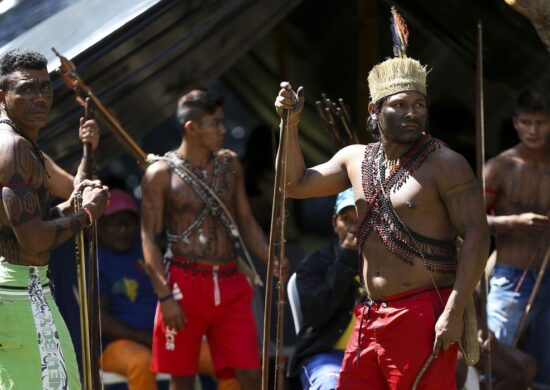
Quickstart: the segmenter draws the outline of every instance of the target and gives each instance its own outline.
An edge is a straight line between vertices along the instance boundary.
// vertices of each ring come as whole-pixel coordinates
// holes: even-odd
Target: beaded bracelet
[[[173,295],[171,291],[170,293],[164,296],[160,297],[158,297],[158,301],[161,302],[161,303],[173,298]]]
[[[91,212],[88,208],[89,207],[82,207],[82,208],[85,212],[87,215],[89,219],[89,224],[86,226],[89,227],[93,226],[93,225],[95,221],[93,216]]]

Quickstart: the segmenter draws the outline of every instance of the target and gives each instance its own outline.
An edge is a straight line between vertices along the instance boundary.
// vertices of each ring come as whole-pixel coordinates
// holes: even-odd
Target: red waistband
[[[237,269],[237,261],[232,261],[228,263],[222,264],[214,264],[197,261],[193,261],[180,256],[172,255],[172,261],[177,264],[192,267],[196,269],[207,271],[231,271]]]
[[[408,298],[412,296],[429,292],[436,292],[436,287],[429,286],[431,287],[422,287],[406,291],[392,295],[388,296],[384,296],[379,299],[375,300],[369,297],[372,301],[377,302],[389,302],[402,299]],[[453,286],[448,286],[446,287],[438,287],[437,291],[438,290],[441,292],[445,292],[450,290]]]

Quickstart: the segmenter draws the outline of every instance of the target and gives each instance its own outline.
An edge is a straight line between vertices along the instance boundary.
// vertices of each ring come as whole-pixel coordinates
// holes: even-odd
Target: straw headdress
[[[406,50],[408,43],[408,37],[409,33],[406,25],[404,21],[394,8],[392,7],[391,27],[394,44],[393,50],[396,57],[388,59],[374,67],[368,75],[368,79],[371,101],[375,102],[385,97],[404,91],[416,91],[426,95],[426,67],[421,65],[419,61],[406,57]]]

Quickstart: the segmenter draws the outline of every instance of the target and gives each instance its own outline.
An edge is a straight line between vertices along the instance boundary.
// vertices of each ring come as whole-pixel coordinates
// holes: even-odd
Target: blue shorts
[[[500,342],[510,345],[513,340],[537,277],[537,270],[527,270],[522,283],[517,292],[515,290],[524,273],[523,269],[501,264],[497,264],[494,269],[494,273],[490,281],[490,290],[487,301],[487,311],[488,325]],[[546,384],[550,384],[550,272],[547,272],[543,279],[536,299],[531,309],[524,333],[523,349],[535,358],[538,368],[535,381]]]
[[[336,388],[344,354],[344,350],[336,350],[326,353],[322,353],[315,355],[307,360],[300,368],[300,378],[303,390],[334,390]]]

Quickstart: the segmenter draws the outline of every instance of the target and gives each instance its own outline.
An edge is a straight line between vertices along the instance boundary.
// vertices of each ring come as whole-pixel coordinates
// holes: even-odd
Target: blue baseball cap
[[[334,210],[334,214],[337,215],[345,208],[353,206],[354,208],[355,206],[355,201],[353,188],[349,188],[349,189],[339,193],[337,197]]]

